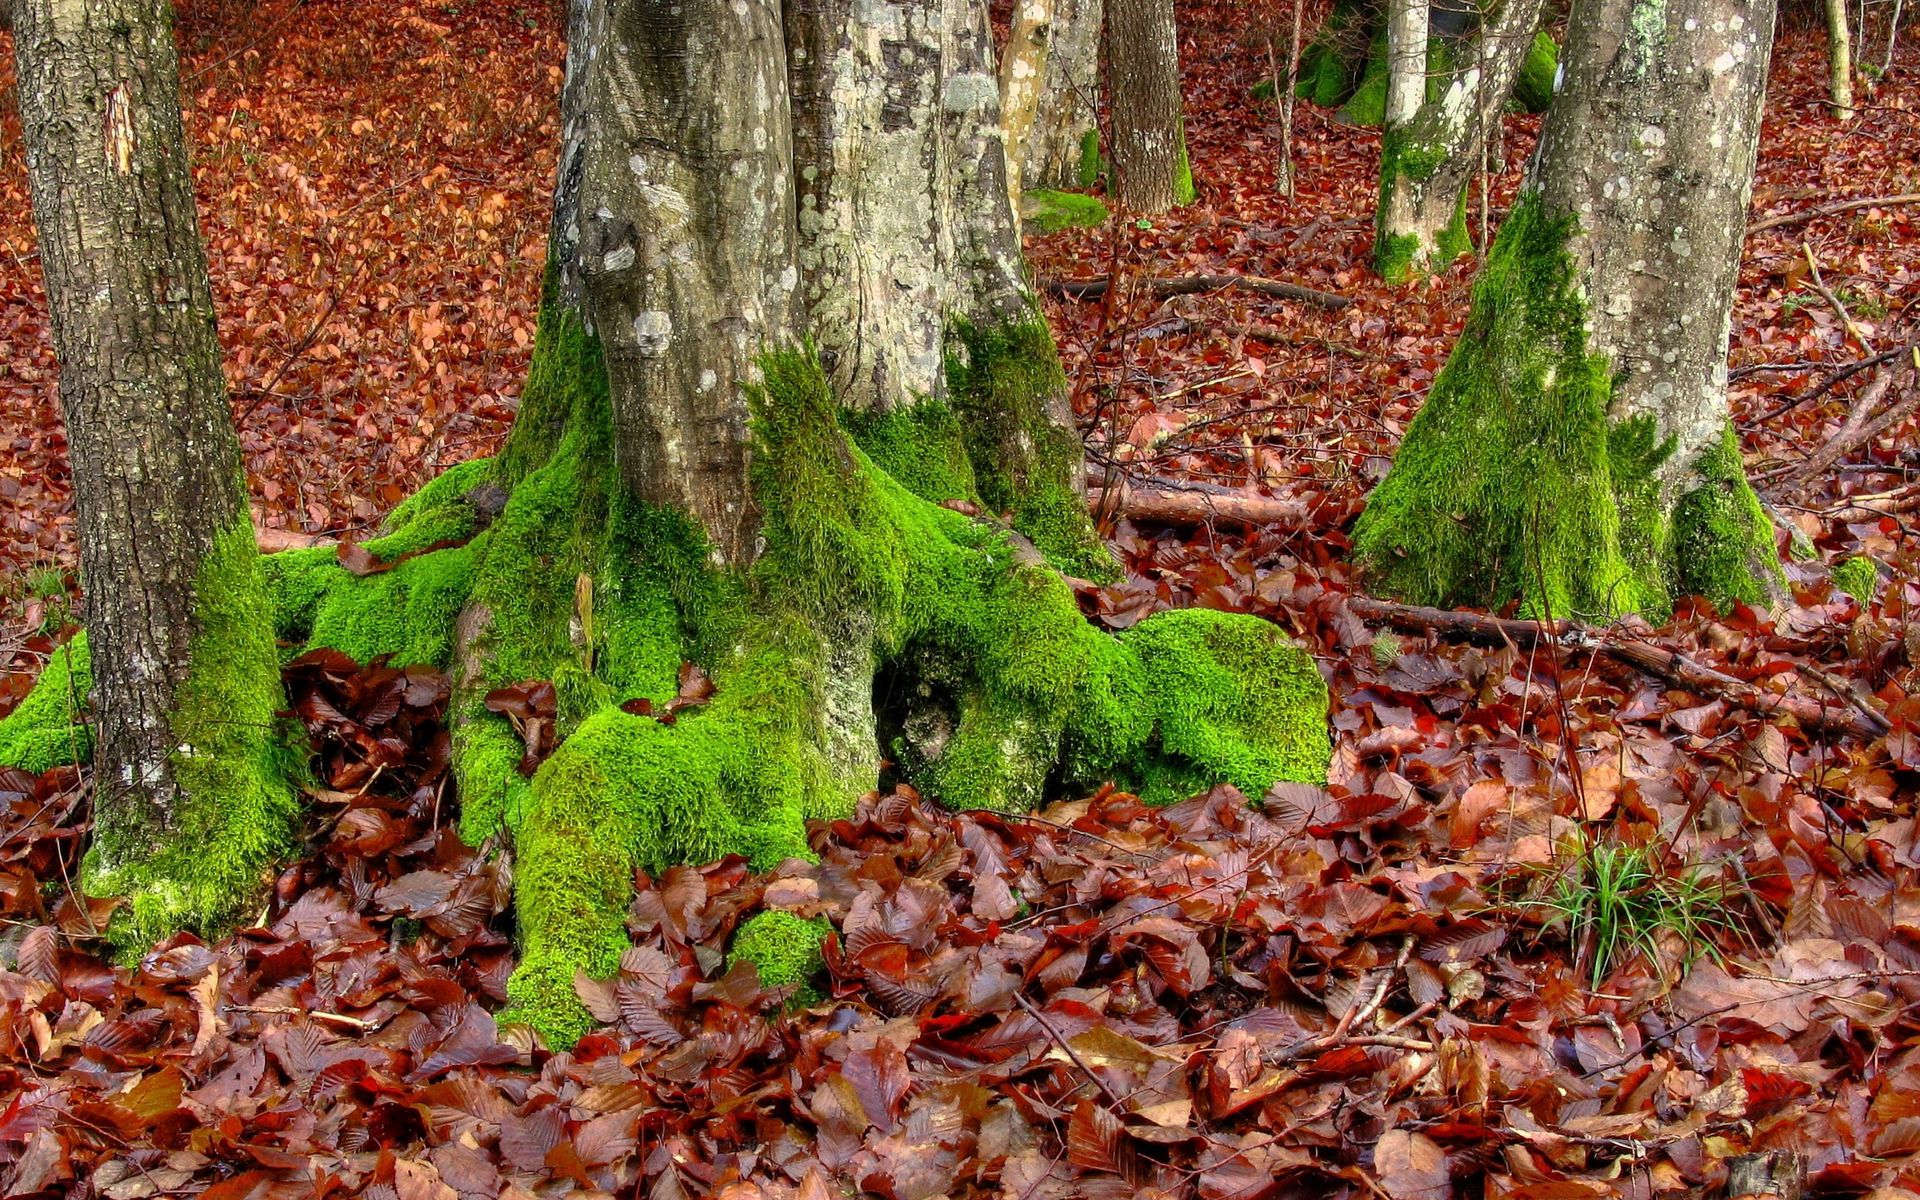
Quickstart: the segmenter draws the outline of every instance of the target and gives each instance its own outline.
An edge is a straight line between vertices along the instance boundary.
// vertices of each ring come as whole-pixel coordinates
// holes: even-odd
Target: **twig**
[[[1530,646],[1543,641],[1566,649],[1595,650],[1618,662],[1681,687],[1718,696],[1760,715],[1788,715],[1805,727],[1871,739],[1886,734],[1892,727],[1882,714],[1854,706],[1840,708],[1803,696],[1770,694],[1745,681],[1698,663],[1681,653],[1642,640],[1603,633],[1572,619],[1540,622],[1504,619],[1473,613],[1404,605],[1357,596],[1348,598],[1349,609],[1364,619],[1384,622],[1410,632],[1441,633],[1494,644]]]
[[[1123,479],[1114,479],[1105,486],[1090,488],[1089,503],[1095,513],[1119,515],[1136,521],[1177,526],[1197,526],[1218,523],[1254,528],[1263,527],[1305,528],[1312,509],[1306,501],[1265,496],[1248,490],[1214,491],[1134,485]]]
[[[1803,241],[1802,246],[1804,258],[1809,268],[1809,283],[1838,315],[1844,327],[1860,344],[1862,348],[1870,352],[1874,349],[1871,341],[1855,321],[1834,292],[1825,285],[1811,243]]]
[[[1047,1034],[1098,1089],[1114,1111],[1119,1112],[1126,1110],[1124,1103],[1078,1054],[1045,1016],[1022,995],[1015,991],[1013,998],[1020,1007],[1035,1019]]]
[[[1336,311],[1352,304],[1351,298],[1282,280],[1262,276],[1235,274],[1201,274],[1140,280],[1142,286],[1154,296],[1183,295],[1238,287],[1268,295],[1308,302]],[[1102,297],[1109,290],[1109,278],[1104,276],[1085,279],[1046,279],[1041,285],[1056,294],[1079,299]]]

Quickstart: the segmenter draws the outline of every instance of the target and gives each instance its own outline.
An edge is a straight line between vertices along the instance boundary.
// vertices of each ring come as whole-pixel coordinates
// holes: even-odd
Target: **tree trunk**
[[[1026,162],[1027,145],[1046,78],[1046,68],[1053,31],[1053,0],[1021,0],[1015,7],[1009,37],[1001,56],[999,77],[1002,124],[1005,140],[1006,175],[1012,212],[1018,217]]]
[[[1101,0],[1052,0],[1053,16],[1042,93],[1025,151],[1024,185],[1026,189],[1058,189],[1091,188],[1098,180],[1100,169],[1100,140],[1096,111],[1099,83],[1099,52],[1104,13]]]
[[[1540,18],[1541,0],[1501,0],[1477,22],[1478,32],[1469,43],[1452,43],[1442,59],[1456,64],[1429,87],[1426,6],[1424,0],[1394,0],[1388,23],[1391,70],[1382,143],[1380,192],[1376,216],[1375,267],[1393,283],[1438,269],[1471,250],[1466,217],[1466,195],[1528,54]]]
[[[236,438],[228,405],[181,124],[171,13],[164,0],[19,0],[14,16],[20,103],[78,512],[88,632],[62,671],[76,693],[90,670],[96,768],[94,835],[84,883],[91,894],[129,896],[133,916],[114,925],[122,946],[140,947],[183,926],[207,930],[231,920],[256,896],[273,855],[288,848],[294,801],[273,751],[282,692]],[[77,749],[62,719],[34,733],[24,721],[0,733],[0,760],[40,767]]]
[[[1837,119],[1844,120],[1852,115],[1853,105],[1851,41],[1845,0],[1825,0],[1825,10],[1829,39],[1829,80],[1831,113]]]
[[[1773,19],[1772,0],[1604,0],[1576,7],[1563,60],[1566,73],[1521,197],[1502,228],[1476,288],[1468,326],[1355,531],[1356,550],[1378,587],[1425,603],[1498,605],[1522,597],[1530,611],[1555,616],[1668,611],[1677,594],[1700,593],[1719,605],[1766,600],[1779,577],[1770,527],[1746,481],[1727,404],[1725,366],[1733,289],[1752,175]]]
[[[1107,0],[1105,31],[1112,120],[1116,200],[1124,210],[1153,215],[1193,201],[1195,195],[1184,137],[1176,25],[1172,0]]]

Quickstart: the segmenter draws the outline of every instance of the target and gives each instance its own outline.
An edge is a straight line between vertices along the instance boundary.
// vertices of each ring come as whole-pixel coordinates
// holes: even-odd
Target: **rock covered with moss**
[[[796,987],[793,1003],[805,1005],[818,1001],[822,994],[815,985],[825,969],[821,943],[832,931],[832,925],[823,918],[806,919],[784,911],[770,910],[753,914],[736,931],[725,962],[729,969],[741,961],[753,963],[765,988]]]
[[[1878,567],[1873,559],[1863,556],[1857,556],[1839,562],[1831,569],[1830,577],[1834,587],[1857,601],[1864,607],[1872,603],[1878,588]]]

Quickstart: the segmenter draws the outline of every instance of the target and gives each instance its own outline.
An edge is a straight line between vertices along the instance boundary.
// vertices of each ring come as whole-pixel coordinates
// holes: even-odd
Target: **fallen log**
[[[1096,514],[1120,516],[1138,522],[1183,526],[1225,524],[1246,527],[1277,526],[1302,529],[1309,524],[1310,504],[1302,500],[1271,497],[1243,489],[1215,491],[1131,484],[1123,480],[1114,480],[1111,487],[1101,487],[1102,480],[1097,476],[1090,480],[1089,506]]]
[[[1141,284],[1154,296],[1184,295],[1237,287],[1276,297],[1303,301],[1336,311],[1352,304],[1351,298],[1274,278],[1234,273],[1230,274],[1203,274],[1142,279]],[[1054,293],[1078,299],[1096,298],[1105,294],[1110,285],[1109,277],[1102,276],[1085,279],[1050,279],[1043,281],[1043,286]]]
[[[1525,648],[1544,643],[1568,650],[1591,651],[1688,690],[1716,696],[1761,715],[1791,716],[1804,727],[1870,739],[1886,734],[1891,727],[1886,718],[1854,695],[1842,696],[1841,703],[1831,704],[1805,696],[1777,695],[1700,663],[1679,652],[1643,640],[1595,629],[1573,619],[1543,622],[1500,618],[1476,613],[1399,604],[1356,595],[1347,599],[1350,610],[1364,619],[1387,624],[1406,632],[1442,634],[1493,645],[1513,644]]]

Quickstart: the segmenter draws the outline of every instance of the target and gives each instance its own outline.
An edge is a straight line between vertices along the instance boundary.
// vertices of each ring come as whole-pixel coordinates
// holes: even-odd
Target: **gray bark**
[[[1099,47],[1103,15],[1102,0],[1056,0],[1039,107],[1027,140],[1024,175],[1026,188],[1073,189],[1089,182],[1081,178],[1082,142],[1088,132],[1097,130],[1095,108],[1099,82]]]
[[[170,10],[165,0],[17,0],[14,15],[19,99],[73,475],[93,674],[98,797],[95,807],[97,866],[110,871],[148,852],[181,803],[174,756],[186,752],[172,723],[197,628],[195,583],[218,535],[248,524],[240,451],[227,403],[204,253],[200,242],[179,108],[179,81]]]
[[[1428,7],[1424,0],[1397,0],[1389,12],[1390,77],[1383,135],[1382,179],[1378,227],[1381,268],[1392,277],[1401,257],[1413,274],[1441,267],[1455,254],[1468,251],[1461,202],[1476,172],[1482,167],[1489,138],[1494,135],[1539,24],[1542,0],[1495,0],[1480,17],[1472,43],[1460,49],[1458,66],[1433,90],[1428,83]],[[1400,256],[1392,253],[1393,239],[1402,239]]]
[[[1728,429],[1727,363],[1732,300],[1753,176],[1774,20],[1774,0],[1585,0],[1575,8],[1562,58],[1562,85],[1546,122],[1528,184],[1540,191],[1547,212],[1575,217],[1577,228],[1570,249],[1589,300],[1591,348],[1608,359],[1616,372],[1610,415],[1617,421],[1648,412],[1675,449],[1659,470],[1663,498],[1668,503],[1698,485],[1694,462]]]
[[[1166,212],[1181,200],[1178,178],[1182,171],[1182,112],[1176,27],[1172,0],[1106,0],[1106,40],[1117,201],[1124,209],[1149,214]]]
[[[566,230],[583,283],[589,322],[603,347],[612,399],[616,463],[622,483],[643,501],[682,508],[700,520],[719,556],[736,564],[752,559],[757,522],[745,485],[747,433],[741,385],[755,380],[757,356],[791,333],[797,268],[787,76],[781,15],[773,0],[635,0],[631,4],[591,3],[580,20],[591,65],[568,89],[583,89],[579,195],[573,228]]]
[[[1851,41],[1845,0],[1825,0],[1825,10],[1829,40],[1829,76],[1830,108],[1835,118],[1844,119],[1851,116],[1853,103],[1852,84],[1852,58]]]

